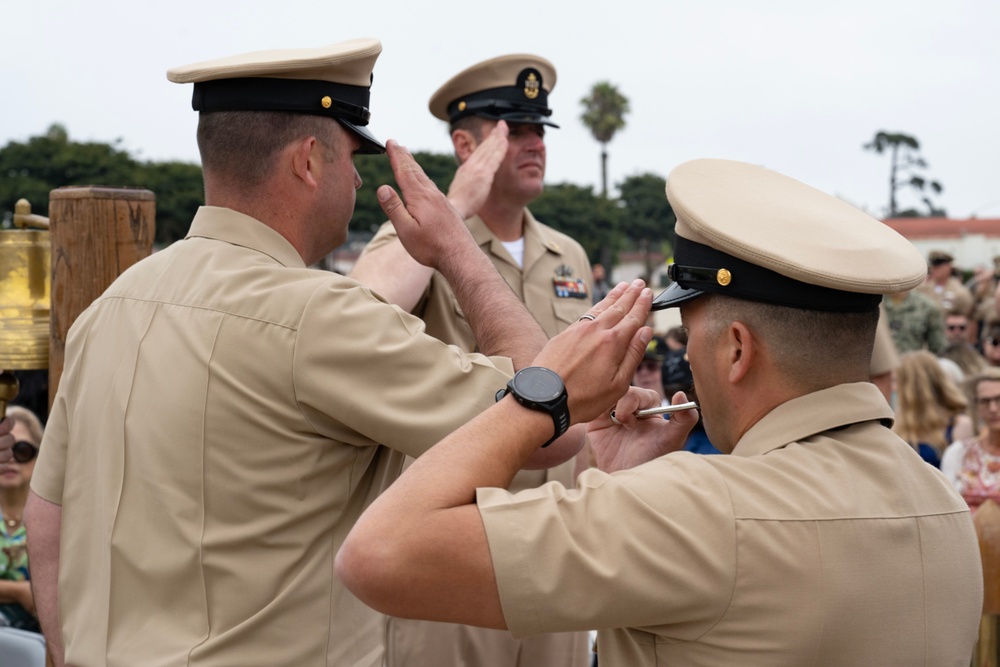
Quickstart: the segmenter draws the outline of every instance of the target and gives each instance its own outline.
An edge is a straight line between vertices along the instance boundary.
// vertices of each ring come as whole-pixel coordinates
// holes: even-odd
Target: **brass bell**
[[[30,204],[22,198],[15,204],[14,229],[0,230],[0,368],[6,377],[8,370],[48,369],[51,299],[51,249],[47,218],[30,214]],[[2,408],[0,419],[5,414],[6,402],[16,397],[16,384],[12,391],[10,381],[0,377]]]

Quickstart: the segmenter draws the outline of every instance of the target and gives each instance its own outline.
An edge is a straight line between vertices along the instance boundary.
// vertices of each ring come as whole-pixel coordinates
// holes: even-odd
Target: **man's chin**
[[[523,183],[522,189],[527,197],[533,199],[541,195],[544,190],[543,174],[529,180],[526,179]]]

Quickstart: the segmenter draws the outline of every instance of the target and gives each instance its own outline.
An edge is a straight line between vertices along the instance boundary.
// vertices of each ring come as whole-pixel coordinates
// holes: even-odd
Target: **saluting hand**
[[[448,190],[448,198],[465,220],[477,214],[484,204],[491,190],[494,177],[507,152],[509,130],[506,121],[499,121],[483,142],[479,144],[465,162],[459,166]]]
[[[378,188],[377,194],[381,207],[393,224],[401,242],[409,254],[421,264],[435,268],[440,268],[441,263],[453,259],[453,253],[465,249],[473,249],[479,252],[463,219],[445,196],[426,175],[407,149],[393,140],[388,140],[386,148],[395,177],[405,199],[405,204],[391,186],[383,185]]]
[[[640,279],[630,284],[622,283],[615,286],[603,300],[591,308],[588,315],[550,340],[534,360],[533,364],[546,367],[558,373],[566,386],[571,421],[575,423],[588,422],[612,407],[628,388],[630,381],[652,335],[651,329],[644,325],[651,306],[652,293]]]

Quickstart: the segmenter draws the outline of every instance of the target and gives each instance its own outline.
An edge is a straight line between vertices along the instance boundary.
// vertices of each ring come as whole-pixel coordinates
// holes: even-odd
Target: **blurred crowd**
[[[923,285],[911,291],[884,297],[881,317],[888,326],[895,353],[890,364],[892,377],[890,400],[895,412],[894,430],[921,454],[927,462],[941,469],[974,510],[989,497],[1000,501],[1000,318],[996,304],[1000,296],[1000,256],[994,258],[994,266],[971,269],[956,266],[952,255],[936,249],[928,254],[928,275]]]

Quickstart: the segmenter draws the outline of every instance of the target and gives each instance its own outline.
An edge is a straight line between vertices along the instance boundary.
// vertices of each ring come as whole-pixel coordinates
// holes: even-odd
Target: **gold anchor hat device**
[[[551,62],[538,56],[526,54],[511,54],[490,59],[471,66],[454,76],[433,94],[428,107],[435,117],[452,123],[468,116],[475,116],[514,123],[542,124],[558,128],[549,118],[552,112],[548,105],[548,96],[556,84],[556,71]]]

